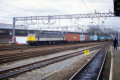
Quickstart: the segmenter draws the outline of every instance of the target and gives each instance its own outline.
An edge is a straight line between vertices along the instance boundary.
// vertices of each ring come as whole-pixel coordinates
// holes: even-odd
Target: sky
[[[40,16],[57,15],[74,14],[81,14],[94,13],[96,9],[97,13],[98,11],[102,13],[102,12],[106,13],[110,11],[109,10],[113,12],[113,0],[0,0],[0,23],[8,23],[12,24],[12,21],[13,17],[17,17],[34,16]],[[92,21],[94,25],[95,24],[102,24],[102,21],[105,19],[103,18],[99,19],[99,21],[98,23],[98,19],[94,19],[94,21],[91,19],[87,19],[87,18],[85,19],[80,19],[78,22],[79,25],[87,25],[91,24]],[[106,25],[114,25],[119,26],[120,20],[120,18],[107,18],[104,23]],[[68,20],[64,21],[61,21],[61,26],[68,25],[74,25],[75,20]],[[53,26],[60,26],[57,20],[57,22],[54,20],[50,22],[56,22],[56,24]],[[21,24],[24,22],[19,22],[16,24]],[[44,23],[45,21],[47,25],[47,23],[45,20]],[[40,25],[43,26],[43,24]],[[72,21],[74,22],[71,22]]]

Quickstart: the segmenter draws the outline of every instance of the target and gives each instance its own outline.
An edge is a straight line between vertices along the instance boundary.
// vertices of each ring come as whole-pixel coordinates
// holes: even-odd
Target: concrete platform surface
[[[120,80],[120,48],[119,46],[117,50],[112,47],[112,54],[111,52],[113,60],[111,60],[112,62],[112,67],[113,65],[112,70],[112,79],[110,80]]]

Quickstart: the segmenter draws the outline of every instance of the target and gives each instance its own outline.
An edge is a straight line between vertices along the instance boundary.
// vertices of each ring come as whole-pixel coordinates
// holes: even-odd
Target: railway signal
[[[114,15],[116,16],[120,16],[120,0],[114,0]]]

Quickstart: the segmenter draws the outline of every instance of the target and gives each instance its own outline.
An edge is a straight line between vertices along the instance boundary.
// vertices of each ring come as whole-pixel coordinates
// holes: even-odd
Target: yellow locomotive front
[[[35,38],[36,34],[30,33],[29,35],[28,33],[27,40],[28,44],[31,45],[35,42]]]

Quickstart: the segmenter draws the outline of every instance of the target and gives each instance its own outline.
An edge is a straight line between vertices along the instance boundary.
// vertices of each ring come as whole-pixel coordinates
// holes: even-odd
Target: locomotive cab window
[[[33,33],[29,34],[27,35],[29,36],[35,36],[35,34],[31,34]]]

